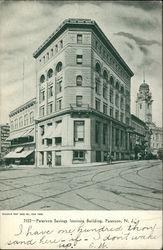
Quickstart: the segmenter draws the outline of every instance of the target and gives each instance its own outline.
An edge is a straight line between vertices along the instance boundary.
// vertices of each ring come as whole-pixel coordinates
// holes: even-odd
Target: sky
[[[0,122],[4,123],[9,121],[9,112],[35,96],[36,85],[35,60],[33,57],[33,53],[56,29],[66,18],[87,18],[95,20],[110,41],[134,73],[131,82],[131,112],[135,114],[135,102],[137,93],[140,85],[143,81],[143,71],[145,71],[145,81],[149,84],[153,99],[153,121],[158,126],[162,126],[162,32],[161,21],[162,9],[161,2],[157,1],[36,1],[0,1],[0,96]],[[23,89],[23,71],[24,73],[24,92]]]

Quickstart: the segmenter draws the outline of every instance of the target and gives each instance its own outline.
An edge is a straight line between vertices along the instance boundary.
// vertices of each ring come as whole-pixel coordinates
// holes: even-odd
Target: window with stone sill
[[[84,135],[85,125],[84,121],[74,121],[74,141],[77,142],[83,142],[84,140]]]
[[[85,151],[81,150],[74,150],[73,153],[73,160],[81,160],[81,161],[85,160]]]
[[[79,74],[76,78],[76,85],[78,86],[82,86],[82,76],[80,75]]]
[[[76,63],[78,64],[82,64],[83,62],[83,55],[76,55]]]
[[[77,42],[78,44],[82,44],[82,34],[77,34]]]

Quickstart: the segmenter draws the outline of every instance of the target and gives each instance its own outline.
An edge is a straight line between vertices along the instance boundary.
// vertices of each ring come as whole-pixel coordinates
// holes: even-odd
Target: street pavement
[[[147,161],[131,161],[118,163],[109,165],[105,164],[90,164],[86,166],[43,168],[25,167],[17,166],[10,169],[1,168],[0,175],[0,210],[13,210],[17,209],[22,210],[142,210],[160,210],[162,202],[162,165],[160,160],[149,160]]]

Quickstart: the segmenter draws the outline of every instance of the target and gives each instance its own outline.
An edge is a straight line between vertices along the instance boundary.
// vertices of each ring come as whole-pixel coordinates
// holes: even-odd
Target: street
[[[78,167],[57,167],[49,169],[47,168],[32,168],[27,166],[22,168],[18,166],[12,169],[7,169],[0,171],[0,210],[13,210],[17,209],[26,210],[142,210],[160,210],[162,202],[162,172],[161,161],[157,160],[149,160],[147,161],[132,161],[121,163],[114,163],[111,165],[106,165]]]

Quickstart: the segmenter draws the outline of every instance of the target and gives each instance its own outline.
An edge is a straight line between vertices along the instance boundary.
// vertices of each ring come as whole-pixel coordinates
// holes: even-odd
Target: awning
[[[23,147],[17,147],[14,152],[19,153],[23,150]]]
[[[23,131],[18,132],[13,134],[9,134],[11,135],[5,140],[9,141],[14,140],[14,139],[22,137],[22,135],[26,132]]]
[[[49,126],[49,127],[45,129],[45,132],[42,138],[45,139],[52,138],[53,136],[53,126]]]
[[[16,155],[19,154],[14,151],[10,152],[6,155],[3,157],[7,159],[8,158],[17,158]]]
[[[22,138],[30,136],[34,137],[34,129],[32,127],[32,129],[25,131],[25,133],[21,136]]]
[[[29,150],[27,151],[23,151],[20,153],[14,152],[16,151],[10,152],[6,155],[3,157],[7,159],[8,158],[15,158],[13,159],[18,158],[25,158],[30,155],[30,154],[34,152],[33,150]]]
[[[58,123],[57,127],[54,129],[53,133],[53,137],[62,137],[62,123]]]
[[[9,141],[13,140],[17,138],[22,138],[30,136],[34,137],[34,129],[33,128],[28,130],[23,131],[25,130],[12,134],[10,134],[10,136],[5,140]]]

